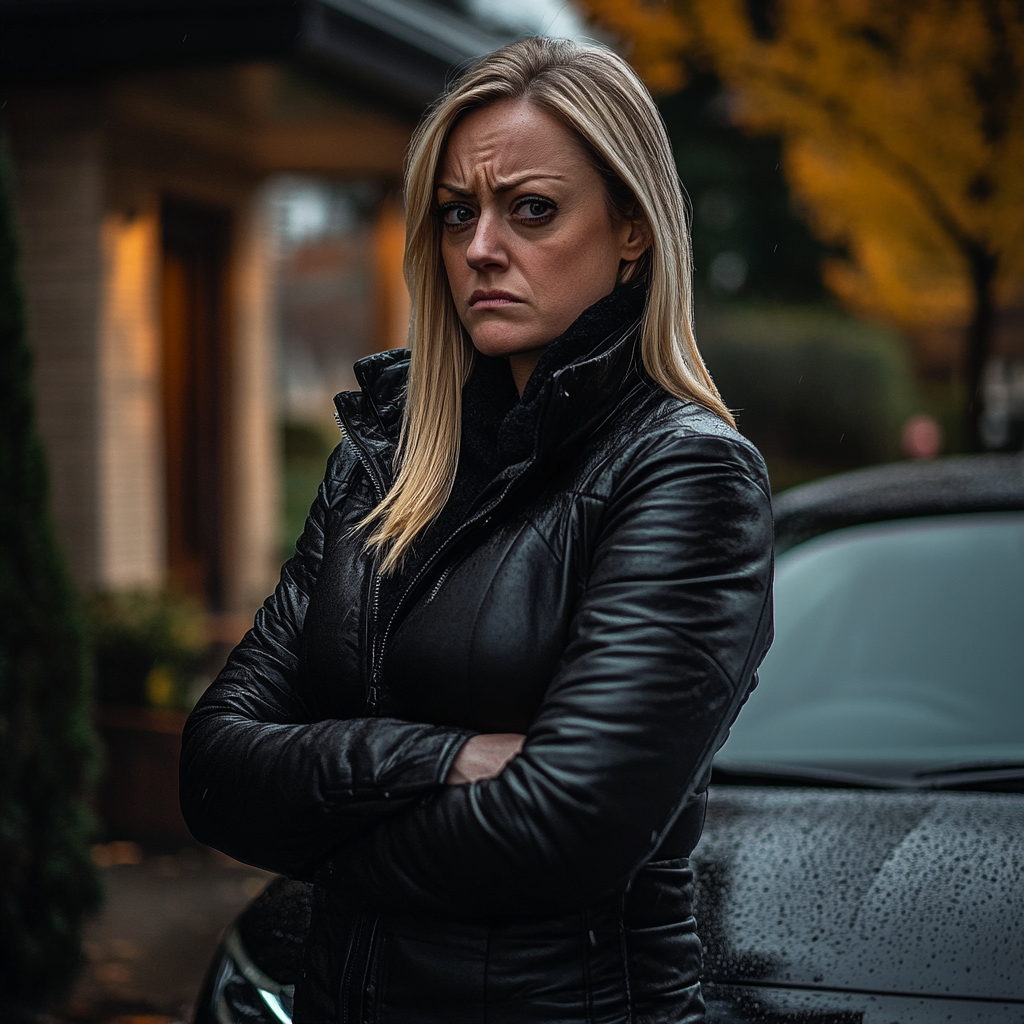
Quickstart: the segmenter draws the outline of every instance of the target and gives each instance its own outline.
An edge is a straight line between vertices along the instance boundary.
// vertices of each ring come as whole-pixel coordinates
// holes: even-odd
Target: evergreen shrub
[[[104,703],[190,710],[201,691],[200,667],[208,646],[202,611],[196,603],[171,592],[138,590],[95,596],[89,603],[96,664],[97,698]]]
[[[284,422],[281,429],[284,471],[284,506],[281,524],[281,559],[287,559],[293,553],[296,540],[302,533],[307,515],[314,500],[333,446],[340,442],[340,435],[336,429],[329,433],[319,424],[295,421]]]
[[[0,1021],[32,1021],[38,1009],[66,993],[81,963],[80,931],[84,917],[98,906],[101,896],[98,874],[89,854],[93,823],[87,804],[96,773],[98,748],[90,713],[90,658],[84,621],[57,544],[50,516],[45,455],[35,427],[31,377],[31,358],[16,271],[17,254],[11,199],[11,170],[5,136],[0,131]]]
[[[920,409],[905,343],[895,331],[862,322],[827,307],[737,305],[703,310],[698,319],[698,338],[702,353],[727,405],[736,412],[739,429],[760,448],[768,464],[775,490],[813,477],[900,458],[900,432],[908,417]]]

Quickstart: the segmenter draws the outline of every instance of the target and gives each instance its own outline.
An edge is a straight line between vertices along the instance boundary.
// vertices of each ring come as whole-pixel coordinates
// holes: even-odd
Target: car
[[[1024,455],[986,455],[871,467],[791,489],[776,499],[776,638],[748,703],[714,762],[704,834],[692,857],[697,893],[695,913],[706,950],[703,980],[710,1024],[910,1024],[1024,1022]],[[196,1024],[288,1024],[310,910],[308,886],[279,878],[237,919],[215,956],[197,1005]]]
[[[198,996],[193,1021],[197,1024],[291,1024],[295,986],[302,974],[304,945],[311,919],[311,886],[299,881],[278,877],[256,896],[228,929],[210,964]]]
[[[754,690],[714,764],[704,835],[692,858],[698,885],[696,915],[706,950],[703,981],[711,1022],[873,1022],[1024,1022],[1024,457],[992,454],[870,468],[792,489],[776,499],[776,637]]]

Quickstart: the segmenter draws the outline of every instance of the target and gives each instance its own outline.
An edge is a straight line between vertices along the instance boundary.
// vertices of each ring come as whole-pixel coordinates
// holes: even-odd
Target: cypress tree
[[[12,203],[12,177],[6,137],[0,125],[0,952],[0,1020],[32,1021],[38,1009],[66,993],[80,965],[82,919],[99,905],[101,890],[88,845],[93,826],[86,800],[95,775],[98,747],[90,716],[90,661],[84,621],[58,547],[50,515],[45,455],[35,424],[31,377],[31,358],[16,267],[17,251]]]

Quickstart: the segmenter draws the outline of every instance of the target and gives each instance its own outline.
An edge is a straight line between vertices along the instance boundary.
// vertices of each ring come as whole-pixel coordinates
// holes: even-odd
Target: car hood
[[[712,786],[705,829],[692,858],[697,877],[697,921],[705,946],[705,978],[710,981],[948,997],[1024,1000],[1024,795],[1004,794],[890,792]]]

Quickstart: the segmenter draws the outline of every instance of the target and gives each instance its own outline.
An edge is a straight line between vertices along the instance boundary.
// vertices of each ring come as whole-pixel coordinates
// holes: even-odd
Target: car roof
[[[773,499],[777,551],[782,551],[822,533],[852,525],[916,517],[977,512],[1024,510],[1024,453],[956,456],[927,461],[899,462],[849,472],[786,490]]]

